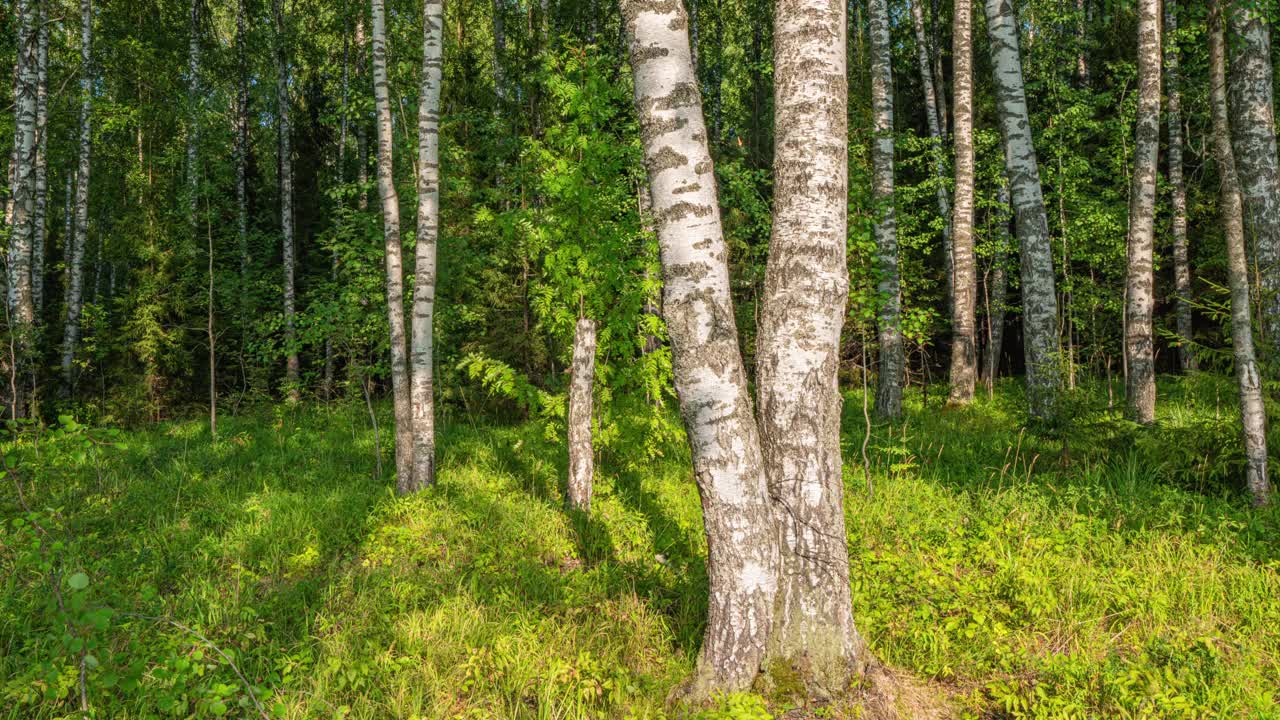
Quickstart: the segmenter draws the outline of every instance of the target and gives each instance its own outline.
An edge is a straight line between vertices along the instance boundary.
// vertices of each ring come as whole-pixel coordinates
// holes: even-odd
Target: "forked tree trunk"
[[[944,144],[942,129],[943,118],[939,115],[939,108],[936,100],[934,72],[931,63],[929,46],[922,7],[924,0],[909,0],[917,53],[917,60],[921,77],[927,125],[933,145],[935,184],[935,197],[940,217],[944,219],[943,231],[943,251],[946,275],[948,302],[952,302],[953,294],[952,241],[953,223],[951,202],[944,180],[945,173]]]
[[[282,239],[284,337],[286,356],[286,390],[288,399],[295,402],[300,399],[300,364],[297,350],[295,277],[296,273],[296,259],[293,208],[293,173],[292,162],[289,81],[288,38],[284,4],[286,0],[273,0],[276,29],[276,45],[280,203]]]
[[[81,311],[83,306],[84,276],[84,262],[87,240],[92,135],[91,112],[93,72],[92,55],[92,35],[93,13],[91,0],[80,0],[81,26],[81,46],[79,143],[76,175],[74,236],[68,241],[67,255],[66,308],[61,363],[64,385],[68,393],[74,386],[74,362],[79,340]]]
[[[569,454],[567,491],[569,506],[585,513],[590,510],[593,488],[593,461],[592,422],[594,373],[597,338],[595,322],[588,318],[580,318],[576,324],[573,350],[572,371],[568,402],[568,448]]]
[[[893,92],[890,22],[887,0],[869,0],[869,14],[871,57],[871,84],[874,137],[871,151],[873,167],[873,196],[878,216],[875,231],[880,278],[878,282],[879,372],[877,382],[876,413],[894,419],[902,414],[903,375],[905,370],[904,347],[901,324],[901,294],[894,188]]]
[[[1002,177],[1002,183],[998,191],[999,221],[996,225],[994,233],[995,246],[990,273],[987,280],[987,339],[983,369],[983,382],[989,393],[993,391],[1001,363],[1007,298],[1007,280],[1005,267],[1010,240],[1009,219],[1004,213],[1010,202],[1008,188]]]
[[[682,690],[687,699],[707,699],[715,692],[745,691],[757,675],[772,624],[777,581],[778,544],[762,463],[758,432],[738,342],[714,173],[687,32],[687,18],[680,2],[652,3],[645,0],[622,0],[621,8],[631,34],[630,55],[636,104],[665,279],[663,308],[672,344],[673,372],[702,503],[708,550],[709,609],[705,634],[694,675]]]
[[[414,454],[414,486],[419,489],[435,482],[435,437],[433,391],[433,333],[439,217],[439,135],[443,48],[443,0],[425,0],[424,11],[423,64],[420,88],[417,233],[415,263],[415,279],[412,322],[411,384]]]
[[[1232,336],[1236,374],[1239,386],[1243,435],[1246,459],[1246,485],[1256,505],[1265,505],[1270,501],[1271,491],[1267,468],[1266,419],[1260,374],[1253,345],[1248,270],[1245,245],[1242,203],[1228,119],[1224,40],[1219,0],[1215,0],[1210,12],[1209,29],[1210,39],[1209,60],[1213,147],[1221,179],[1221,206],[1227,250],[1228,276],[1231,298]]]
[[[392,125],[386,63],[387,51],[384,0],[372,0],[373,77],[378,147],[377,162],[378,185],[383,214],[387,309],[390,340],[390,365],[396,426],[395,433],[397,489],[402,495],[415,490],[412,404],[405,332],[403,271],[401,241],[399,200],[394,181]]]
[[[1021,284],[1027,395],[1030,413],[1039,418],[1051,418],[1061,382],[1060,352],[1056,327],[1057,308],[1053,262],[1046,214],[1025,95],[1016,20],[1010,0],[985,0],[985,11],[991,51],[996,100],[1004,146],[1006,165],[1015,215],[1015,226],[1021,249]]]
[[[1158,158],[1161,80],[1159,0],[1138,0],[1138,102],[1130,199],[1125,334],[1125,347],[1129,371],[1127,391],[1128,414],[1139,424],[1149,424],[1155,421],[1154,332],[1153,326],[1154,286],[1153,263],[1154,218]]]
[[[779,588],[767,664],[781,663],[803,678],[808,696],[825,698],[838,694],[865,668],[865,644],[855,628],[850,597],[840,436],[841,399],[838,386],[841,335],[848,296],[848,269],[846,264],[848,180],[846,21],[843,3],[820,0],[779,0],[774,11],[775,140],[773,221],[757,347],[758,418],[766,475],[780,534]]]
[[[1273,350],[1280,348],[1280,167],[1277,160],[1276,130],[1273,105],[1273,77],[1270,32],[1266,16],[1256,3],[1245,0],[1232,0],[1228,4],[1228,19],[1232,33],[1230,68],[1231,134],[1248,224],[1255,238],[1256,260],[1261,281],[1263,327],[1266,333],[1265,346]]]
[[[1182,165],[1182,127],[1179,56],[1177,44],[1177,0],[1164,0],[1164,43],[1167,107],[1168,177],[1171,188],[1172,231],[1176,302],[1176,328],[1180,343],[1178,349],[1179,366],[1184,373],[1194,370],[1197,365],[1192,340],[1191,277],[1188,259],[1187,216],[1186,188]]]
[[[973,233],[975,166],[973,139],[972,28],[972,8],[970,0],[954,0],[953,49],[953,62],[955,165],[955,205],[953,225],[953,279],[952,325],[953,337],[951,352],[949,403],[959,405],[969,404],[973,399],[977,372],[976,335],[976,264]]]

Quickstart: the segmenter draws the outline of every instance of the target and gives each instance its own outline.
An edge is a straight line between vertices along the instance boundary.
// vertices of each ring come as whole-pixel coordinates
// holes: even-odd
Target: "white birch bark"
[[[92,40],[93,13],[91,0],[80,0],[81,26],[81,59],[79,137],[78,160],[76,175],[75,218],[74,235],[68,242],[67,256],[66,307],[61,365],[65,388],[69,393],[74,385],[74,362],[80,335],[80,317],[83,305],[84,275],[84,259],[87,242],[88,206],[90,183],[92,128],[91,104],[93,75]]]
[[[1280,347],[1280,167],[1278,163],[1273,101],[1273,74],[1269,23],[1265,14],[1256,3],[1245,0],[1232,0],[1228,5],[1228,20],[1230,27],[1230,107],[1231,133],[1248,225],[1254,236],[1256,260],[1261,281],[1261,300],[1265,346],[1274,351]]]
[[[976,315],[976,262],[973,237],[975,168],[973,137],[972,0],[954,0],[953,47],[953,100],[955,163],[955,200],[952,247],[952,345],[951,350],[949,404],[967,405],[973,400],[977,371]]]
[[[48,120],[48,68],[49,34],[46,2],[40,2],[39,25],[37,36],[37,80],[36,131],[37,141],[34,174],[34,200],[32,222],[31,286],[33,318],[35,323],[39,324],[44,302],[44,262],[47,233],[48,185],[47,174]]]
[[[991,52],[995,90],[1015,219],[1015,226],[1021,249],[1021,283],[1027,395],[1030,413],[1039,418],[1051,418],[1060,384],[1060,351],[1056,329],[1057,308],[1054,273],[1046,213],[1026,102],[1016,20],[1010,0],[984,0]]]
[[[580,318],[576,324],[573,348],[572,369],[568,400],[568,471],[567,492],[569,507],[582,512],[589,512],[593,491],[593,465],[594,457],[592,435],[593,395],[595,359],[597,346],[596,322],[589,318]]]
[[[1155,421],[1156,389],[1155,385],[1153,312],[1154,302],[1153,248],[1154,242],[1154,216],[1158,159],[1161,81],[1159,0],[1138,0],[1138,101],[1130,198],[1125,333],[1125,347],[1128,366],[1127,405],[1130,418],[1141,424],[1149,424]]]
[[[631,37],[630,54],[636,104],[664,274],[664,315],[671,338],[674,377],[702,503],[708,550],[709,609],[706,630],[695,673],[682,690],[687,699],[707,699],[715,692],[745,691],[756,677],[772,624],[777,581],[778,546],[762,463],[758,432],[739,348],[714,174],[689,43],[687,19],[680,1],[622,0],[621,9]]]
[[[186,202],[189,227],[192,234],[192,249],[196,246],[198,231],[197,213],[199,180],[198,149],[200,129],[199,124],[199,104],[201,100],[200,68],[201,58],[201,50],[199,40],[200,0],[191,0],[189,8],[187,127],[185,150],[187,179],[188,186]]]
[[[414,486],[420,488],[433,484],[435,477],[435,439],[433,389],[434,350],[433,341],[440,192],[439,149],[440,102],[442,81],[444,16],[442,0],[426,0],[424,5],[423,63],[420,89],[417,226],[412,324],[411,329],[411,394],[414,452]]]
[[[1164,0],[1164,44],[1167,108],[1168,177],[1171,188],[1172,231],[1176,302],[1176,328],[1180,343],[1178,350],[1179,366],[1184,373],[1195,369],[1197,365],[1192,340],[1191,278],[1188,260],[1187,213],[1186,186],[1183,173],[1183,152],[1179,50],[1177,46],[1177,0]]]
[[[935,184],[935,197],[940,217],[944,219],[943,231],[943,249],[949,302],[953,302],[953,287],[952,246],[953,224],[951,202],[944,178],[946,170],[943,149],[944,139],[941,125],[944,121],[939,112],[937,95],[922,7],[923,0],[909,0],[917,53],[917,58],[925,103],[927,126],[933,143]]]
[[[276,56],[278,113],[277,124],[279,151],[279,177],[282,242],[284,335],[286,354],[286,388],[288,400],[297,402],[300,398],[300,367],[296,344],[296,291],[295,287],[296,259],[293,208],[293,180],[289,86],[290,82],[285,0],[273,0],[276,31]]]
[[[1002,177],[1002,183],[998,190],[997,200],[1001,210],[994,232],[995,246],[990,272],[987,279],[987,341],[983,366],[983,383],[989,392],[993,391],[1001,363],[1007,304],[1007,285],[1006,266],[1010,241],[1009,218],[1003,214],[1003,208],[1008,208],[1010,201],[1008,188]]]
[[[238,0],[236,19],[236,52],[237,74],[235,138],[237,233],[240,261],[239,311],[242,335],[247,335],[250,320],[249,291],[251,263],[248,239],[248,215],[247,172],[249,145],[249,89],[246,24],[246,0]]]
[[[890,21],[887,0],[868,0],[868,15],[870,28],[872,113],[875,135],[871,149],[873,168],[873,196],[879,216],[875,226],[878,262],[880,277],[877,288],[880,306],[878,314],[879,352],[879,374],[877,382],[876,411],[882,416],[894,418],[902,414],[902,390],[905,367],[904,347],[901,326],[901,292],[894,187],[893,89],[890,35]]]
[[[781,539],[776,610],[768,664],[782,663],[803,678],[808,696],[826,698],[840,693],[865,667],[865,644],[855,628],[850,597],[840,436],[841,399],[838,388],[840,340],[848,297],[847,238],[848,169],[846,25],[844,3],[827,0],[780,0],[775,4],[774,49],[775,135],[773,222],[757,346],[758,417],[765,470]]]
[[[1232,339],[1236,373],[1240,394],[1242,428],[1246,459],[1246,486],[1256,505],[1269,504],[1272,492],[1267,470],[1266,419],[1260,372],[1253,344],[1248,270],[1245,243],[1242,201],[1228,119],[1224,41],[1219,2],[1215,0],[1210,12],[1209,29],[1210,40],[1209,59],[1213,146],[1221,180],[1221,209],[1227,248],[1228,273],[1231,301]]]
[[[393,136],[386,61],[387,56],[384,0],[372,0],[372,24],[373,77],[378,148],[377,159],[378,188],[381,201],[384,230],[384,251],[386,270],[386,293],[390,348],[390,363],[396,426],[395,435],[397,479],[397,491],[404,495],[415,490],[414,470],[413,421],[409,372],[405,335],[404,290],[399,201],[393,170]]]
[[[13,203],[8,254],[8,305],[10,328],[17,337],[19,377],[24,376],[25,356],[30,347],[30,333],[34,320],[31,290],[31,256],[35,192],[35,171],[38,141],[37,134],[38,36],[43,0],[17,0],[14,9],[19,26],[14,107],[15,127],[10,196]]]

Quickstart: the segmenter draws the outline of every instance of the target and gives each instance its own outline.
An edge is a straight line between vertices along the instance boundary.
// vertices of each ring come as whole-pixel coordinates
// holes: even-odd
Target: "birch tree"
[[[973,231],[975,164],[973,140],[972,31],[972,8],[970,0],[954,0],[953,49],[953,101],[955,160],[955,204],[953,224],[952,295],[952,335],[949,403],[960,405],[971,403],[974,395],[977,371],[976,338],[976,266]]]
[[[879,374],[877,382],[876,411],[883,416],[893,418],[902,415],[902,391],[905,362],[901,320],[901,289],[899,273],[899,256],[894,198],[894,165],[892,56],[890,38],[890,22],[887,0],[869,0],[868,8],[869,14],[871,57],[871,87],[874,136],[872,147],[873,195],[878,215],[875,232],[880,277],[877,288],[880,306],[878,314],[879,352]]]
[[[849,281],[846,261],[848,185],[848,106],[845,5],[824,0],[779,0],[775,6],[774,45],[775,137],[773,220],[757,346],[757,378],[760,437],[768,483],[781,538],[776,614],[769,649],[770,663],[780,662],[802,673],[810,695],[829,697],[843,690],[850,676],[862,673],[865,646],[855,627],[850,599],[840,436],[841,400],[838,389],[840,338],[846,311]]]
[[[1151,424],[1155,418],[1154,338],[1153,333],[1154,280],[1153,266],[1154,217],[1159,139],[1159,121],[1161,84],[1159,0],[1138,0],[1138,100],[1130,197],[1125,333],[1125,348],[1128,367],[1127,406],[1130,417],[1140,424]]]
[[[710,596],[706,629],[695,672],[682,691],[687,699],[706,699],[714,692],[745,691],[757,675],[773,622],[777,578],[778,546],[760,449],[759,437],[738,342],[714,172],[690,49],[685,10],[680,2],[654,3],[643,0],[622,0],[621,9],[630,33],[630,56],[636,105],[664,274],[664,315],[670,335],[674,379],[701,499],[708,550],[707,570]]]
[[[19,26],[14,105],[15,127],[10,196],[13,204],[8,254],[8,310],[11,329],[17,338],[19,377],[24,375],[25,357],[30,347],[30,334],[34,320],[31,278],[31,256],[36,194],[35,179],[38,139],[37,135],[38,37],[45,0],[17,0],[14,9]]]
[[[1250,0],[1232,0],[1228,5],[1228,19],[1233,40],[1229,43],[1231,76],[1230,83],[1231,134],[1248,224],[1255,238],[1256,272],[1260,276],[1263,326],[1269,348],[1280,348],[1280,167],[1277,160],[1276,130],[1273,105],[1273,74],[1269,23],[1262,7]]]
[[[1059,347],[1056,327],[1057,307],[1051,245],[1036,155],[1032,139],[1024,87],[1016,19],[1010,0],[985,0],[985,9],[992,59],[994,87],[1015,218],[1015,227],[1021,249],[1021,287],[1027,394],[1030,412],[1035,417],[1051,417],[1060,385]]]
[[[31,227],[32,243],[31,266],[31,288],[33,320],[39,324],[44,302],[44,262],[47,233],[48,185],[47,173],[48,159],[48,76],[49,34],[46,2],[40,2],[37,38],[36,134],[37,140],[34,173],[34,200]]]
[[[443,0],[426,0],[424,7],[423,63],[420,89],[417,230],[412,327],[412,345],[411,398],[413,423],[414,489],[432,485],[435,475],[435,454],[433,388],[433,335],[439,215],[439,135],[443,48]]]
[[[569,454],[567,492],[570,507],[583,512],[589,512],[593,491],[593,450],[592,427],[594,374],[597,345],[596,324],[591,318],[578,318],[575,331],[568,403],[568,448]]]
[[[1180,369],[1185,373],[1197,367],[1192,340],[1191,278],[1188,260],[1187,213],[1187,194],[1182,165],[1183,149],[1179,50],[1177,44],[1177,31],[1178,25],[1177,0],[1164,0],[1164,60],[1166,80],[1167,117],[1167,172],[1171,193],[1173,250],[1176,304],[1176,329],[1179,340],[1178,355]]]
[[[249,73],[247,55],[246,16],[246,0],[237,0],[235,49],[237,73],[235,120],[236,208],[237,235],[240,260],[240,273],[239,304],[241,331],[244,336],[248,334],[247,328],[250,321],[248,295],[251,269],[248,236],[248,210],[247,175],[249,144]]]
[[[93,12],[91,0],[80,0],[81,28],[81,45],[79,138],[78,157],[76,174],[74,235],[68,241],[66,268],[66,312],[61,363],[64,385],[69,393],[73,387],[74,377],[74,362],[79,340],[84,284],[84,261],[87,239],[92,137],[92,117],[91,112],[93,73],[92,40]]]
[[[1214,154],[1220,176],[1220,206],[1226,239],[1231,308],[1232,340],[1236,374],[1240,393],[1242,427],[1246,461],[1246,485],[1256,505],[1264,505],[1270,502],[1271,490],[1267,469],[1266,420],[1260,373],[1253,345],[1249,282],[1245,243],[1242,201],[1228,117],[1224,37],[1219,0],[1214,0],[1210,11],[1209,28],[1210,97]]]
[[[392,124],[386,65],[386,30],[384,0],[371,0],[372,31],[373,78],[378,149],[377,156],[377,172],[383,219],[387,309],[390,340],[390,365],[396,428],[395,436],[397,479],[397,490],[403,495],[415,489],[413,452],[413,419],[408,361],[406,349],[403,275],[399,199],[394,181]]]
[[[939,217],[943,218],[943,250],[949,299],[952,298],[952,242],[953,224],[951,202],[944,180],[946,169],[942,150],[944,142],[942,127],[945,122],[941,115],[935,88],[934,70],[931,66],[929,43],[926,31],[922,6],[923,0],[910,0],[910,9],[916,45],[917,57],[923,92],[927,125],[934,148],[935,199],[938,207]]]
[[[983,383],[989,393],[993,392],[1001,363],[1006,312],[1007,292],[1006,261],[1010,241],[1009,218],[1003,214],[1010,202],[1007,182],[1002,182],[997,192],[997,202],[1001,211],[994,230],[994,252],[986,282],[987,335],[982,374]]]
[[[297,352],[295,275],[296,269],[293,198],[293,171],[292,162],[289,83],[288,36],[285,0],[273,0],[276,35],[276,56],[278,116],[277,120],[280,205],[282,242],[284,334],[287,396],[292,402],[300,399],[300,366]]]

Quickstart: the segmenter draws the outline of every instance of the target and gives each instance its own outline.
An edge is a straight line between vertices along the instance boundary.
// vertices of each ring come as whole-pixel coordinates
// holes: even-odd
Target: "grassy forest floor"
[[[692,668],[705,608],[706,578],[698,496],[678,442],[652,463],[625,445],[601,452],[592,517],[570,517],[560,499],[566,452],[537,423],[498,425],[452,419],[440,431],[440,486],[412,498],[394,498],[389,478],[374,478],[374,437],[362,405],[259,408],[222,421],[217,444],[200,418],[115,434],[74,426],[10,448],[0,507],[0,718],[70,718],[80,705],[81,665],[86,703],[102,718],[261,716],[288,718],[660,718],[668,691]],[[941,390],[910,394],[905,422],[875,426],[868,448],[873,494],[862,476],[862,394],[846,396],[847,511],[856,619],[880,659],[945,696],[958,717],[1280,718],[1280,512],[1251,510],[1233,485],[1240,463],[1230,380],[1205,376],[1162,383],[1160,427],[1140,431],[1106,413],[1106,391],[1080,393],[1067,441],[1021,431],[1017,383],[1009,382],[968,410],[943,410]],[[705,718],[766,718],[764,699],[728,697]],[[383,471],[391,472],[389,436],[383,424]],[[819,708],[806,716],[841,716]]]

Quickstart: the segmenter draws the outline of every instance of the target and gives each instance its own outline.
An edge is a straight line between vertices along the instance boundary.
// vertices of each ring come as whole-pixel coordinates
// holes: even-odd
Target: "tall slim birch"
[[[34,321],[39,324],[44,302],[44,263],[47,234],[48,185],[47,177],[49,124],[48,119],[48,76],[49,34],[46,2],[40,2],[39,25],[37,35],[36,135],[37,141],[34,174],[34,197],[32,221],[31,284],[32,305]]]
[[[296,257],[293,209],[293,174],[291,140],[289,46],[285,0],[273,0],[276,36],[276,56],[278,117],[277,117],[280,206],[282,241],[284,337],[286,356],[286,388],[288,397],[292,402],[300,399],[300,365],[297,350],[296,317]]]
[[[879,374],[877,382],[876,411],[883,416],[893,418],[902,415],[903,376],[905,371],[904,344],[901,325],[901,291],[894,188],[893,89],[889,12],[887,0],[868,0],[871,55],[871,85],[874,137],[871,151],[873,167],[873,195],[878,215],[875,232],[880,277],[877,288],[879,299],[878,323],[879,343]]]
[[[934,151],[935,198],[940,216],[943,220],[943,249],[949,300],[952,296],[952,243],[953,223],[951,201],[945,181],[946,166],[943,147],[944,143],[942,126],[945,121],[941,116],[935,89],[934,71],[931,65],[929,42],[925,26],[922,5],[925,0],[909,0],[916,47],[917,61],[921,78],[927,124]]]
[[[80,0],[81,28],[80,108],[78,160],[76,174],[74,235],[68,242],[66,266],[66,312],[61,363],[64,385],[68,392],[74,387],[74,362],[79,339],[84,286],[84,263],[87,238],[92,136],[92,117],[91,113],[93,73],[92,38],[93,15],[92,0]]]
[[[1172,215],[1171,221],[1176,299],[1176,329],[1180,344],[1178,348],[1179,365],[1183,373],[1195,369],[1197,365],[1192,340],[1191,276],[1188,260],[1187,213],[1187,194],[1183,171],[1183,149],[1179,50],[1177,44],[1177,0],[1164,0],[1164,62],[1166,79],[1167,117],[1167,171],[1171,192],[1170,196]]]
[[[973,133],[972,9],[971,0],[954,0],[953,47],[953,100],[955,163],[955,200],[952,249],[952,336],[949,403],[960,405],[971,403],[974,395],[977,371],[976,322],[976,263],[973,237],[975,165]]]
[[[13,203],[8,254],[8,305],[11,330],[17,335],[19,373],[21,377],[31,339],[29,335],[34,319],[31,291],[31,253],[35,194],[35,174],[38,140],[37,135],[38,33],[44,0],[16,0],[15,13],[19,26],[14,106],[15,128],[12,162],[10,196]]]
[[[248,209],[247,174],[249,143],[249,72],[247,56],[246,11],[247,0],[237,0],[235,48],[237,71],[235,138],[237,233],[240,262],[239,308],[242,337],[246,335],[249,322],[249,288],[251,264],[248,239]]]
[[[1149,424],[1155,421],[1154,332],[1153,325],[1154,285],[1153,262],[1154,216],[1158,159],[1161,81],[1159,0],[1138,0],[1138,100],[1129,213],[1128,254],[1125,326],[1125,349],[1128,366],[1127,405],[1129,416],[1138,423]]]

